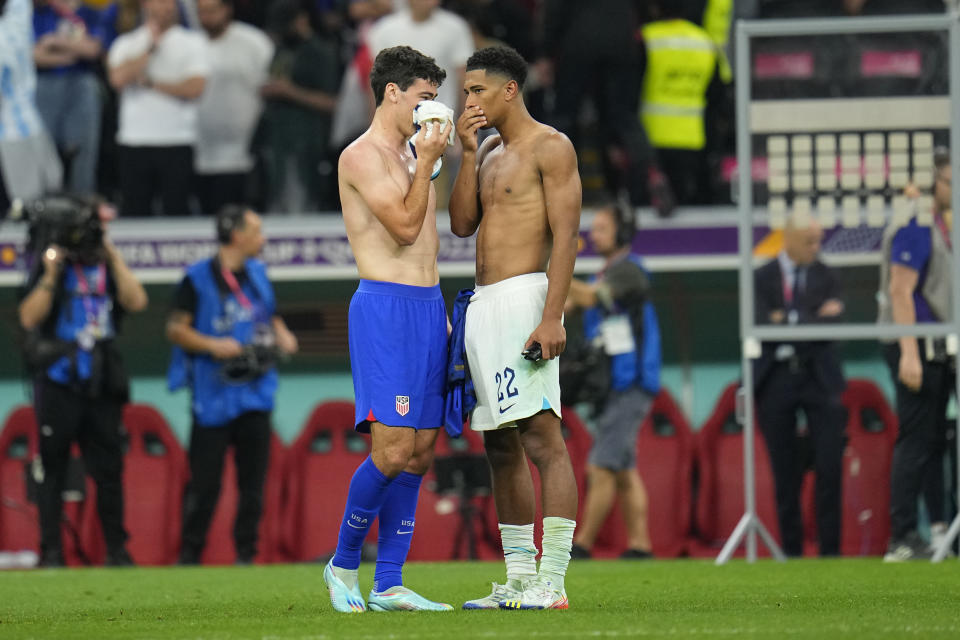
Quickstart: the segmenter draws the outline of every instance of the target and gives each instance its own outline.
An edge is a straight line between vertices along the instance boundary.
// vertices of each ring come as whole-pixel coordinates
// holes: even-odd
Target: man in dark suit
[[[842,459],[845,437],[846,411],[840,399],[845,383],[837,350],[833,342],[770,343],[765,343],[760,359],[754,360],[754,384],[759,423],[768,447],[775,481],[778,519],[785,553],[789,556],[801,556],[803,549],[801,512],[799,500],[805,461],[797,428],[797,411],[803,410],[813,452],[816,477],[816,506],[818,535],[821,556],[838,555],[840,533]],[[845,307],[839,297],[839,284],[832,270],[817,259],[823,231],[814,220],[794,215],[788,221],[784,234],[784,248],[777,257],[755,271],[756,324],[809,324],[836,321]]]

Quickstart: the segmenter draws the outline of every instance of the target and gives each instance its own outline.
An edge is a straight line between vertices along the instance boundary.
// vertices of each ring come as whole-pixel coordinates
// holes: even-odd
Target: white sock
[[[564,578],[570,559],[570,554],[576,522],[572,520],[560,517],[543,517],[543,551],[540,564],[540,574],[551,581],[560,589],[564,589]]]
[[[358,569],[351,570],[335,566],[331,564],[331,567],[335,576],[343,582],[348,589],[352,589],[358,585]]]
[[[523,580],[537,575],[536,555],[537,551],[534,541],[534,523],[523,525],[514,525],[499,523],[499,527],[506,565],[507,573],[507,583],[518,588]]]

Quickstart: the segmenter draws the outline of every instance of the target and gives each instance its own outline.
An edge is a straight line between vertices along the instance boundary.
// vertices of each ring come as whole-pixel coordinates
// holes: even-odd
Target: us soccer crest
[[[399,415],[404,416],[409,412],[410,407],[409,396],[402,396],[398,395],[396,398],[396,410]]]

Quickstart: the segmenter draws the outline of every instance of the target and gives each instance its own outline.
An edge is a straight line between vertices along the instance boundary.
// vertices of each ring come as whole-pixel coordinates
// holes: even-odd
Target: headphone
[[[609,205],[609,209],[612,211],[616,226],[616,243],[618,247],[630,247],[636,232],[636,219],[635,210],[629,206],[619,202],[614,202]]]
[[[219,243],[225,245],[230,243],[232,239],[232,232],[242,227],[244,223],[244,218],[246,211],[244,207],[234,204],[230,204],[224,206],[218,213],[216,219],[216,233]]]

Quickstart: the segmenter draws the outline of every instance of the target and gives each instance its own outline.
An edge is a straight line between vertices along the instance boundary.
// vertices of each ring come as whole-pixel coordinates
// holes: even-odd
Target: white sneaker
[[[568,609],[569,605],[565,590],[546,578],[539,576],[534,580],[529,582],[519,596],[502,600],[499,604],[500,609]]]
[[[485,597],[465,602],[462,607],[464,610],[485,609],[499,609],[501,601],[518,598],[520,597],[522,590],[510,584],[509,579],[507,584],[492,583],[492,590],[491,594]]]
[[[931,526],[930,532],[931,534],[930,549],[933,554],[942,546],[945,541],[948,529],[946,524],[938,523],[938,524]],[[949,557],[953,557],[954,555],[952,548],[948,548],[946,556]]]

